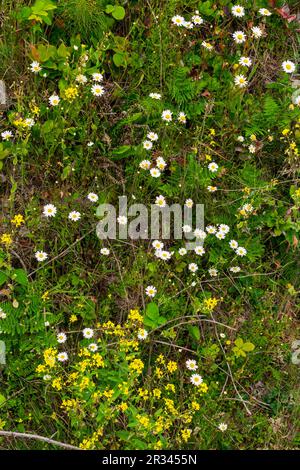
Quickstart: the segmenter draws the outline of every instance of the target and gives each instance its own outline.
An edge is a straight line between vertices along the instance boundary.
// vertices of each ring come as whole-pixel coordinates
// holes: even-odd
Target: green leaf
[[[24,269],[15,269],[13,272],[12,279],[16,281],[19,284],[23,286],[27,286],[28,282],[28,279],[27,274]]]
[[[146,314],[150,319],[155,320],[159,317],[159,309],[156,303],[154,302],[152,302],[148,304],[146,308]]]
[[[4,395],[0,394],[0,408],[2,404],[6,402],[6,399]]]
[[[199,327],[198,327],[194,325],[189,325],[188,330],[192,338],[199,342],[200,339],[200,331]]]
[[[127,65],[125,57],[125,55],[121,53],[118,52],[113,55],[113,60],[114,64],[118,67],[124,66],[125,67]]]
[[[8,276],[5,272],[1,271],[0,272],[0,286],[1,286],[7,281],[8,277]]]
[[[245,342],[247,343],[244,343],[243,348],[244,351],[248,352],[253,351],[255,347],[253,343],[249,342]]]
[[[57,55],[60,57],[64,58],[68,57],[70,53],[68,49],[65,45],[65,44],[62,43],[57,50]]]
[[[243,341],[241,338],[237,338],[234,343],[238,348],[244,347],[243,346],[244,342]]]
[[[115,7],[112,12],[112,16],[116,19],[118,20],[122,20],[125,16],[125,9],[121,6],[115,6]]]
[[[106,7],[106,8],[105,12],[109,14],[113,12],[115,8],[115,6],[110,4],[109,3]]]

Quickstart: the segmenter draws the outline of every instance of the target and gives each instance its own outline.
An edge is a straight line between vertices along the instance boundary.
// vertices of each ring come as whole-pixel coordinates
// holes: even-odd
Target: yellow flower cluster
[[[219,299],[211,297],[213,298],[204,299],[204,305],[207,311],[213,311],[216,306],[218,305],[219,301]]]
[[[188,441],[192,433],[193,432],[189,429],[184,429],[182,430],[181,431],[181,436],[183,441],[186,442]]]
[[[60,407],[66,410],[66,411],[75,410],[77,407],[78,409],[79,404],[78,400],[72,399],[64,399]]]
[[[129,369],[134,372],[138,373],[139,375],[143,372],[144,366],[144,364],[142,360],[138,359],[134,359],[129,365]]]
[[[55,366],[56,361],[56,357],[57,353],[56,349],[52,348],[48,348],[43,352],[45,364],[51,368]]]
[[[11,218],[11,223],[17,227],[21,226],[22,223],[26,223],[25,222],[23,215],[19,214],[17,214],[17,216],[16,214],[12,220]]]
[[[1,235],[0,242],[8,247],[12,244],[13,241],[11,235],[7,233],[5,233]]]
[[[73,101],[78,95],[78,89],[76,87],[72,86],[69,87],[65,89],[63,94],[64,94],[65,99],[69,101]]]
[[[89,438],[84,439],[80,444],[79,447],[84,450],[90,450],[95,449],[96,445],[99,441],[99,438],[103,436],[103,429],[101,428],[99,429],[93,433],[93,435]]]

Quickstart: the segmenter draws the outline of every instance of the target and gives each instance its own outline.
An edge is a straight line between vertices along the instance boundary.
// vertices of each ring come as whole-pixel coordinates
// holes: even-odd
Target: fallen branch
[[[80,450],[78,447],[68,444],[57,441],[46,437],[40,436],[35,434],[23,433],[8,431],[4,431],[0,430],[0,436],[7,437],[30,439],[41,441],[67,449],[71,450]]]

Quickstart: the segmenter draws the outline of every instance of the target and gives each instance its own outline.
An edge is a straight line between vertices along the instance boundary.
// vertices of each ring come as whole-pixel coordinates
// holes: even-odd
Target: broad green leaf
[[[16,281],[19,284],[25,286],[28,284],[28,278],[26,273],[24,269],[15,269],[13,272],[12,279]]]
[[[112,16],[116,19],[118,20],[122,20],[125,16],[125,9],[121,6],[115,6],[115,7],[112,12]]]

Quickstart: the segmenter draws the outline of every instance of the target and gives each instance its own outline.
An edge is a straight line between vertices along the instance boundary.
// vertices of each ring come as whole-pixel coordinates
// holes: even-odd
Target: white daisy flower
[[[105,92],[104,87],[100,85],[96,84],[92,86],[91,90],[93,95],[98,97],[103,95]]]
[[[271,13],[268,9],[264,8],[260,8],[262,9],[259,9],[259,13],[263,16],[271,16]]]
[[[237,31],[232,34],[234,41],[238,44],[244,43],[246,40],[246,36],[243,31]]]
[[[178,121],[179,122],[183,124],[187,123],[186,122],[186,117],[185,113],[181,112],[180,112],[177,119]]]
[[[219,167],[218,166],[215,162],[211,162],[208,166],[209,171],[213,172],[217,172]]]
[[[251,204],[247,203],[248,204],[243,205],[242,209],[246,211],[247,212],[251,212],[249,213],[253,212],[254,208]]]
[[[44,261],[48,258],[48,254],[45,252],[41,251],[37,251],[36,253],[35,251],[35,258],[40,262]]]
[[[188,269],[193,273],[195,273],[198,269],[198,267],[196,263],[191,263],[188,265]]]
[[[105,255],[103,256],[108,256],[110,254],[110,250],[107,248],[105,247],[100,249],[100,254]]]
[[[84,328],[82,332],[83,333],[83,337],[87,339],[89,339],[93,337],[94,335],[94,330],[90,328]]]
[[[137,336],[139,340],[145,340],[147,338],[148,334],[147,330],[140,328],[138,331],[138,332]]]
[[[210,268],[208,271],[210,275],[210,276],[215,277],[218,275],[218,270],[214,268]]]
[[[33,61],[30,66],[32,72],[37,73],[40,71],[41,71],[41,67],[39,63],[40,62],[34,61]]]
[[[79,220],[81,217],[81,216],[80,212],[76,211],[71,211],[68,215],[68,219],[75,222]]]
[[[153,99],[160,100],[161,98],[161,94],[157,93],[151,93],[150,92],[149,97]]]
[[[9,140],[13,137],[13,133],[10,131],[5,131],[1,133],[1,136],[4,141],[8,141]]]
[[[288,60],[282,63],[282,67],[285,72],[288,73],[293,73],[295,71],[296,67],[294,63],[292,61]]]
[[[202,41],[201,46],[210,51],[213,50],[213,45],[212,45],[209,43],[205,41]]]
[[[57,106],[59,104],[60,100],[59,96],[54,94],[49,97],[49,104],[52,106]]]
[[[217,187],[215,186],[211,186],[210,184],[207,188],[208,191],[212,193],[217,191]]]
[[[57,208],[52,204],[48,204],[44,206],[43,211],[43,215],[47,217],[53,217],[55,216],[57,212]]]
[[[104,81],[103,80],[103,75],[100,73],[93,73],[92,76],[93,81],[98,82]]]
[[[171,259],[172,253],[166,250],[158,250],[159,252],[158,257],[163,260],[166,261],[170,259]]]
[[[202,377],[198,374],[193,374],[190,379],[191,383],[196,386],[199,386],[203,381]]]
[[[183,256],[187,254],[187,249],[183,247],[179,249],[178,252],[180,256]]]
[[[190,233],[192,231],[192,227],[191,226],[186,224],[187,225],[183,225],[182,229],[183,233]]]
[[[152,247],[156,249],[157,250],[159,250],[163,249],[164,245],[161,241],[157,240],[154,240],[152,243]]]
[[[242,56],[239,60],[239,64],[243,66],[250,67],[252,64],[251,58]]]
[[[60,352],[62,353],[58,353],[57,357],[58,361],[63,362],[67,361],[68,359],[68,354],[65,352]]]
[[[57,339],[58,343],[65,343],[67,339],[67,337],[65,333],[62,332],[57,334]]]
[[[241,268],[237,266],[232,266],[234,267],[230,267],[229,270],[234,273],[237,273],[241,271]]]
[[[246,14],[245,13],[244,7],[243,7],[239,5],[234,5],[236,6],[233,6],[231,10],[233,15],[233,16],[238,17],[242,17]]]
[[[160,207],[165,207],[166,205],[166,201],[164,196],[160,195],[156,197],[155,201],[155,205],[159,206]]]
[[[88,349],[92,352],[96,352],[98,349],[98,345],[95,343],[90,343],[88,347]]]
[[[196,246],[194,249],[194,250],[196,254],[201,256],[205,254],[205,250],[204,248],[200,246]]]
[[[151,168],[150,171],[151,176],[155,178],[158,178],[161,174],[160,170],[156,168]]]
[[[227,234],[230,230],[230,227],[228,225],[224,224],[220,224],[218,230],[223,233]]]
[[[252,144],[248,147],[249,152],[252,153],[252,154],[256,152],[256,146]]]
[[[227,430],[228,426],[226,423],[221,423],[218,425],[218,429],[222,432],[225,432]]]
[[[144,161],[140,162],[139,167],[142,169],[146,170],[150,169],[151,163],[149,160],[142,160]]]
[[[172,115],[173,113],[169,110],[164,110],[161,115],[162,119],[163,120],[167,122],[171,122],[172,120]]]
[[[207,233],[210,234],[215,234],[217,232],[217,228],[216,227],[212,225],[208,225],[206,228]]]
[[[32,118],[26,118],[25,121],[24,121],[27,127],[33,127],[35,123],[34,119]]]
[[[230,248],[235,249],[239,248],[238,247],[238,242],[235,240],[230,240],[229,244]]]
[[[204,20],[198,15],[193,15],[191,19],[193,23],[197,26],[203,24]]]
[[[80,75],[77,75],[75,79],[76,81],[77,82],[81,84],[83,84],[87,83],[88,79],[85,75],[81,74],[78,74]]]
[[[244,143],[245,139],[243,136],[238,136],[237,139],[237,141],[242,143],[243,141]]]
[[[121,216],[123,215],[119,216],[118,216],[117,220],[120,225],[126,225],[128,220],[126,216]]]
[[[198,369],[198,366],[195,360],[189,360],[191,359],[187,360],[185,364],[186,364],[187,369],[190,370],[194,371]]]
[[[148,297],[152,298],[156,295],[157,291],[156,287],[155,287],[151,285],[150,285],[146,287],[145,292]]]
[[[198,239],[204,240],[206,238],[207,234],[202,229],[196,228],[193,233],[194,233],[195,237]]]
[[[97,202],[99,198],[97,194],[93,193],[89,193],[87,196],[88,199],[92,202]]]
[[[191,208],[192,208],[194,203],[192,199],[186,199],[185,204],[186,207]]]
[[[149,132],[147,135],[147,138],[151,141],[157,141],[158,139],[158,134],[153,132]]]
[[[218,238],[220,240],[225,239],[226,235],[226,234],[222,232],[218,232],[215,234],[216,238]]]
[[[165,161],[162,157],[158,157],[156,160],[156,164],[159,169],[162,170],[167,166],[165,165],[167,165]]]
[[[149,150],[153,147],[153,143],[150,141],[147,140],[143,142],[143,148],[147,150]]]
[[[237,255],[242,257],[246,255],[247,254],[247,250],[243,247],[241,247],[239,246],[235,251]]]
[[[247,86],[248,82],[245,76],[241,74],[240,75],[236,75],[234,78],[234,84],[240,88],[243,88]]]
[[[172,20],[172,23],[178,26],[183,26],[185,22],[185,21],[184,17],[180,16],[181,15],[177,15],[173,17],[172,16],[171,22]]]
[[[258,39],[262,36],[263,32],[260,27],[255,26],[251,28],[252,33],[254,38]]]
[[[194,24],[190,21],[185,21],[183,25],[184,27],[188,29],[192,29],[194,28]]]

